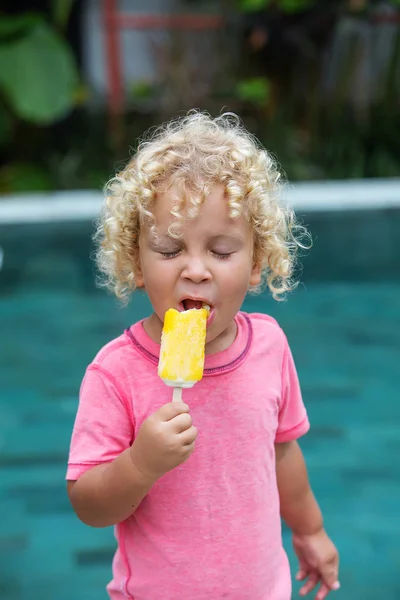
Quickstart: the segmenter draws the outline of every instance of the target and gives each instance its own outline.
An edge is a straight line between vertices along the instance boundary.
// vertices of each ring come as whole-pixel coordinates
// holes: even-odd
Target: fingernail
[[[341,582],[337,581],[333,584],[332,588],[334,591],[335,589],[335,591],[340,589],[340,583]]]

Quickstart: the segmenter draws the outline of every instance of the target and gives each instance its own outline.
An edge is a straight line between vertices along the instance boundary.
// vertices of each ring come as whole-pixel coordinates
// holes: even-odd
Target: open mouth
[[[189,299],[190,298],[182,300],[181,304],[183,308],[184,311],[195,309],[199,309],[206,308],[209,310],[211,309],[210,305],[205,302],[201,300],[197,300]]]

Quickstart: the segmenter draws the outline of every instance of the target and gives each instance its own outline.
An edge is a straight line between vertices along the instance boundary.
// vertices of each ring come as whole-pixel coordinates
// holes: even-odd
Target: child
[[[239,310],[248,291],[258,289],[265,278],[275,299],[290,289],[295,250],[298,245],[292,211],[279,205],[279,174],[269,154],[247,133],[233,114],[214,119],[194,111],[184,118],[169,123],[140,146],[133,159],[107,186],[107,197],[97,233],[99,268],[116,296],[126,301],[132,289],[144,288],[154,312],[105,346],[88,367],[80,391],[80,401],[72,437],[67,477],[69,497],[80,520],[94,527],[116,526],[117,549],[113,563],[113,578],[107,587],[111,600],[290,600],[292,591],[289,565],[282,544],[280,515],[293,531],[293,542],[300,564],[298,579],[308,579],[300,592],[303,596],[320,585],[315,597],[321,600],[338,587],[338,553],[324,530],[321,513],[309,485],[303,456],[296,440],[308,431],[309,425],[287,339],[275,320],[265,314],[247,314]],[[211,307],[207,330],[204,378],[192,388],[184,391],[183,402],[172,402],[172,392],[156,374],[164,314],[171,307],[181,310],[201,307],[205,302]]]

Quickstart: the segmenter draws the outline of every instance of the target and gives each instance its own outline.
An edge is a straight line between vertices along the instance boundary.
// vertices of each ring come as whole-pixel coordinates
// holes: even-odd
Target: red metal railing
[[[220,29],[224,24],[223,18],[219,15],[193,14],[171,15],[149,14],[126,14],[118,11],[118,0],[103,0],[102,6],[105,41],[105,56],[108,112],[112,123],[122,113],[124,104],[123,95],[122,55],[120,47],[119,33],[123,29],[141,30],[148,29],[180,29],[207,30]]]

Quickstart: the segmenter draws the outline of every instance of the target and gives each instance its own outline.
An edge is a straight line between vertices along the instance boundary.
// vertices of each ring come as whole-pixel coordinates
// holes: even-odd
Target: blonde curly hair
[[[152,207],[157,195],[173,185],[181,192],[171,212],[176,219],[170,235],[179,236],[179,226],[185,206],[188,218],[195,218],[212,186],[223,184],[231,218],[244,214],[253,229],[255,263],[260,265],[263,276],[275,299],[281,299],[282,295],[294,287],[293,274],[297,250],[306,246],[302,240],[309,237],[304,227],[296,223],[293,211],[280,201],[283,184],[281,175],[272,157],[244,127],[236,115],[228,112],[214,119],[203,112],[191,111],[184,117],[166,123],[141,142],[137,151],[123,170],[105,185],[105,202],[95,232],[97,266],[101,275],[100,284],[106,286],[125,303],[136,286],[135,279],[139,261],[139,232],[144,222],[154,222]]]

